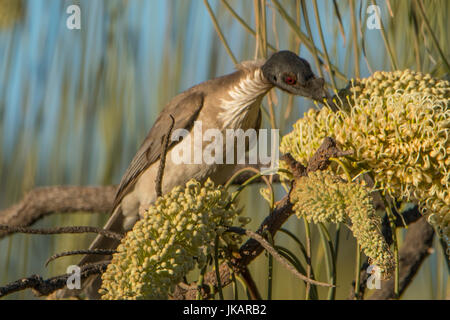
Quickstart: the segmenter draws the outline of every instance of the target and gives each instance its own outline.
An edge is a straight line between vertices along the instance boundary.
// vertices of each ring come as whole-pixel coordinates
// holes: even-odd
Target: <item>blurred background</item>
[[[343,88],[352,77],[365,77],[377,70],[411,69],[430,73],[437,78],[448,74],[450,16],[450,1],[372,1],[250,0],[244,1],[158,0],[0,0],[0,210],[18,202],[26,192],[37,186],[66,185],[104,185],[117,184],[159,112],[172,96],[198,83],[234,71],[234,62],[265,57],[275,50],[288,49],[296,52],[309,61],[315,73],[324,76],[330,89]],[[56,235],[52,236],[17,234],[0,239],[0,285],[37,273],[45,278],[64,273],[67,266],[77,262],[80,257],[64,257],[44,267],[46,259],[57,252],[87,248],[93,235]],[[450,297],[448,273],[441,247],[435,238],[434,252],[425,260],[417,276],[404,294],[402,299],[445,299]],[[264,127],[276,126],[284,134],[290,131],[291,125],[312,106],[311,102],[276,91],[276,99],[264,100]],[[340,233],[340,249],[338,254],[336,299],[345,299],[349,295],[355,267],[355,241],[345,227]],[[305,299],[305,286],[275,262],[272,298],[277,299]],[[105,215],[79,212],[71,214],[55,214],[37,222],[36,227],[79,225],[101,226],[107,220]],[[252,186],[241,195],[241,203],[246,205],[244,215],[253,218],[249,228],[255,230],[268,212],[268,205],[259,194],[259,186]],[[312,258],[316,278],[326,280],[325,256],[316,227],[311,224]],[[267,297],[268,258],[263,254],[249,266],[263,297]],[[65,10],[74,3],[81,9],[81,29],[67,29],[66,20],[72,15]],[[366,24],[372,14],[367,12],[369,5],[379,5],[382,29],[369,29]],[[305,232],[303,221],[292,217],[284,226],[304,241]],[[275,237],[275,242],[298,254],[299,248],[292,239],[281,233]],[[6,297],[10,299],[34,298],[29,290]],[[327,299],[327,290],[318,288],[319,298]],[[277,199],[285,193],[281,187],[277,187]],[[335,226],[329,226],[330,235],[334,238]],[[400,230],[398,235],[401,243],[405,230]]]

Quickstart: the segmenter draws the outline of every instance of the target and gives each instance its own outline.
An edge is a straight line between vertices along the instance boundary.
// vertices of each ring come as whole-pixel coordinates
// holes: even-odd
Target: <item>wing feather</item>
[[[162,140],[171,124],[170,114],[175,120],[173,130],[180,129],[185,129],[190,130],[199,113],[203,106],[204,96],[203,92],[194,92],[188,91],[176,97],[170,102],[166,106],[161,112],[129,166],[121,180],[117,190],[113,206],[113,212],[126,194],[133,188],[138,177],[152,164],[160,158],[162,150]],[[169,143],[169,150],[177,141]]]

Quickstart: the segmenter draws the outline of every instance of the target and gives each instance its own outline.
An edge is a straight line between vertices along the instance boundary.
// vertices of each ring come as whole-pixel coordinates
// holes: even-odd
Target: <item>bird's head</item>
[[[326,92],[324,88],[324,78],[317,78],[312,71],[308,62],[290,51],[279,51],[271,56],[264,64],[262,67],[262,71],[265,78],[275,86],[289,93],[310,98],[317,100],[321,100],[326,96]]]

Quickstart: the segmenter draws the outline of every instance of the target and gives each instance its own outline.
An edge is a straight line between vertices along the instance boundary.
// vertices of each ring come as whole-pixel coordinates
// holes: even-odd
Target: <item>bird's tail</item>
[[[51,298],[62,299],[66,299],[72,297],[82,297],[88,299],[99,299],[100,297],[98,291],[101,286],[101,274],[93,275],[81,281],[81,289],[70,289],[66,286],[65,288],[59,290],[52,294]],[[104,227],[105,230],[122,233],[124,232],[123,225],[124,216],[119,205],[114,211]],[[102,235],[98,235],[89,247],[90,250],[95,249],[114,249],[119,245],[120,241],[116,239],[109,238]],[[90,255],[85,255],[78,264],[78,266],[106,261],[110,261],[112,257],[111,255],[104,255],[92,254]]]

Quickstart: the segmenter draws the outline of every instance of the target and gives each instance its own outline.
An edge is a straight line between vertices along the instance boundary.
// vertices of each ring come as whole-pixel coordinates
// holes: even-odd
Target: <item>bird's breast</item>
[[[258,120],[259,108],[264,95],[272,88],[271,84],[267,82],[262,74],[261,70],[258,67],[257,69],[246,72],[232,85],[227,88],[224,96],[218,99],[219,108],[220,112],[217,114],[218,120],[221,124],[223,129],[243,129],[254,128],[254,127]]]

